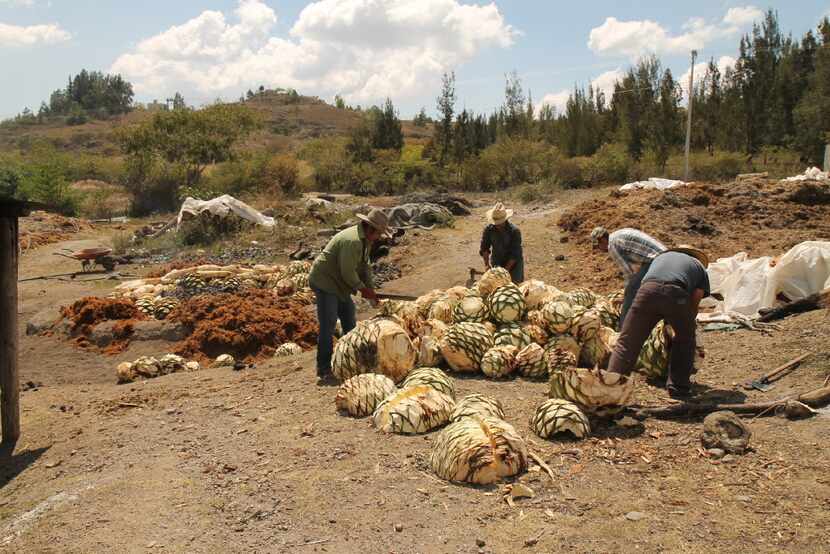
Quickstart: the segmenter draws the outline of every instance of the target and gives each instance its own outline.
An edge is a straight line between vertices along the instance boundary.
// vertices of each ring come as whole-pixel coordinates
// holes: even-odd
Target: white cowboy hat
[[[389,236],[388,216],[381,210],[376,208],[371,209],[367,215],[360,214],[356,214],[356,217],[367,223],[379,232],[383,236]]]
[[[514,214],[513,210],[506,209],[502,202],[498,202],[495,206],[486,212],[486,216],[489,222],[495,225],[500,225],[509,219]]]

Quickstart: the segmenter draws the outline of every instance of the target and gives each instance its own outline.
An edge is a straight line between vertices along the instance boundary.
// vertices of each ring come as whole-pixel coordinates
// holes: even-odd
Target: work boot
[[[317,386],[334,386],[338,384],[338,380],[330,373],[323,374],[319,373],[318,374]]]
[[[683,387],[675,385],[668,385],[667,390],[670,398],[678,400],[686,400],[690,399],[693,395],[692,389],[690,386],[686,387]]]

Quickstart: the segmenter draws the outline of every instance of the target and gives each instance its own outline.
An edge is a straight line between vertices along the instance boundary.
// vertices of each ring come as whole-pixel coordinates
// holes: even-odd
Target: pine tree
[[[809,79],[807,90],[795,109],[796,143],[803,156],[812,164],[819,165],[823,159],[825,145],[830,143],[830,19],[824,18],[819,27],[819,33],[822,38],[821,47],[816,49],[815,60],[815,69]]]
[[[444,166],[449,156],[452,142],[454,110],[456,101],[455,84],[455,72],[448,73],[444,73],[442,80],[442,88],[440,96],[437,99],[437,110],[439,115],[439,119],[436,123],[435,139],[438,146],[439,156],[439,163]]]
[[[679,144],[681,135],[679,107],[680,97],[680,88],[674,80],[670,69],[666,69],[659,82],[658,101],[652,107],[652,112],[649,118],[650,124],[648,142],[655,155],[657,163],[661,171],[664,170],[672,148]]]

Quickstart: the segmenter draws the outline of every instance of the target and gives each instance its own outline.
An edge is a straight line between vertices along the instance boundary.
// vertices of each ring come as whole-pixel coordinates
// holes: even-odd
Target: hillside
[[[263,147],[273,150],[282,150],[300,141],[327,135],[344,135],[360,121],[361,113],[350,109],[339,109],[316,97],[295,96],[275,91],[265,91],[254,96],[244,103],[261,115],[263,127],[249,142],[250,147]],[[119,152],[114,133],[118,127],[142,121],[152,116],[152,110],[139,108],[126,115],[104,120],[92,120],[80,125],[67,125],[62,117],[39,124],[15,124],[7,122],[0,126],[0,152],[24,148],[38,140],[46,140],[62,150],[111,156]],[[416,127],[409,121],[402,121],[405,138],[424,139],[431,135],[431,127]]]

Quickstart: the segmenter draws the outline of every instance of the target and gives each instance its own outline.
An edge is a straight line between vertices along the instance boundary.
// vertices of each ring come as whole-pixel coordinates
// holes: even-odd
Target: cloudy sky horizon
[[[133,83],[137,101],[146,102],[182,93],[190,104],[199,105],[221,98],[231,102],[251,87],[291,87],[329,101],[338,93],[350,104],[372,105],[390,95],[404,118],[410,118],[423,106],[433,115],[442,72],[456,71],[459,107],[489,113],[503,101],[504,75],[515,69],[539,106],[543,101],[560,108],[576,83],[609,90],[618,76],[640,56],[653,53],[685,83],[688,78],[689,50],[699,49],[701,67],[711,58],[723,69],[735,62],[739,38],[770,8],[778,11],[783,32],[799,38],[830,11],[830,0],[770,1],[764,4],[741,1],[705,0],[683,5],[674,2],[597,0],[588,6],[556,1],[390,0],[195,0],[124,2],[113,0],[0,0],[0,62],[7,86],[0,88],[0,117],[9,117],[27,107],[34,110],[72,75],[84,68],[121,74]]]

